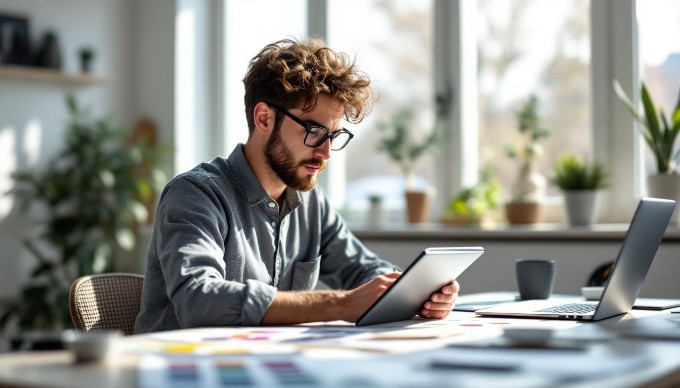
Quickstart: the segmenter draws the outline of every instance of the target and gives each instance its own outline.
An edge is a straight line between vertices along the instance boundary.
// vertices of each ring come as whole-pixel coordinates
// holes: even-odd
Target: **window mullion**
[[[602,204],[602,219],[611,222],[627,222],[641,192],[644,175],[640,138],[631,115],[617,98],[612,87],[612,79],[618,80],[628,95],[637,103],[639,91],[639,75],[637,51],[637,34],[635,10],[635,0],[599,0],[591,2],[591,22],[592,110],[594,157],[603,162],[611,173],[610,185]]]
[[[437,108],[437,125],[443,137],[443,148],[438,156],[438,198],[434,214],[440,214],[450,199],[464,187],[474,184],[478,178],[478,136],[477,77],[476,30],[475,25],[476,3],[470,0],[436,0],[435,5],[435,22],[434,77]]]

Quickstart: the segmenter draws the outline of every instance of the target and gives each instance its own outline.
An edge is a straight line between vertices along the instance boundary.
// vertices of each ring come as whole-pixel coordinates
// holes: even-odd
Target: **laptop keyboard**
[[[592,312],[596,310],[597,305],[592,304],[570,303],[546,308],[537,311],[539,312],[556,313],[573,314],[584,314]]]

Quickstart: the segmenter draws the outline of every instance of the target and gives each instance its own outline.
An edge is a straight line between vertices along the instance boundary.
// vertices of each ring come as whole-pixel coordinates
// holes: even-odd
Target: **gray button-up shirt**
[[[278,290],[312,290],[320,280],[331,288],[348,289],[355,288],[380,274],[395,271],[394,265],[380,259],[355,237],[318,188],[305,193],[286,188],[282,208],[267,194],[250,167],[243,152],[243,145],[238,145],[228,159],[218,158],[177,176],[166,187],[161,195],[149,251],[140,313],[136,321],[135,333],[194,327],[237,325],[258,325]]]

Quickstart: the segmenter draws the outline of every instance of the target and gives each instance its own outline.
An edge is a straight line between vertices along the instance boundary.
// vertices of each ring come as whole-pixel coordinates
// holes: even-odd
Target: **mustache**
[[[321,169],[321,170],[325,169],[326,165],[326,161],[324,159],[316,158],[309,158],[311,159],[302,160],[299,164],[299,166],[313,166]]]

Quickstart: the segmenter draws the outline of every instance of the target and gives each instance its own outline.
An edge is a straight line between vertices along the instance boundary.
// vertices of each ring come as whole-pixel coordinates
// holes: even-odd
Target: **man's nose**
[[[330,159],[331,153],[331,143],[332,139],[329,137],[319,146],[315,148],[315,152],[314,154],[315,156],[323,159],[326,160]]]

